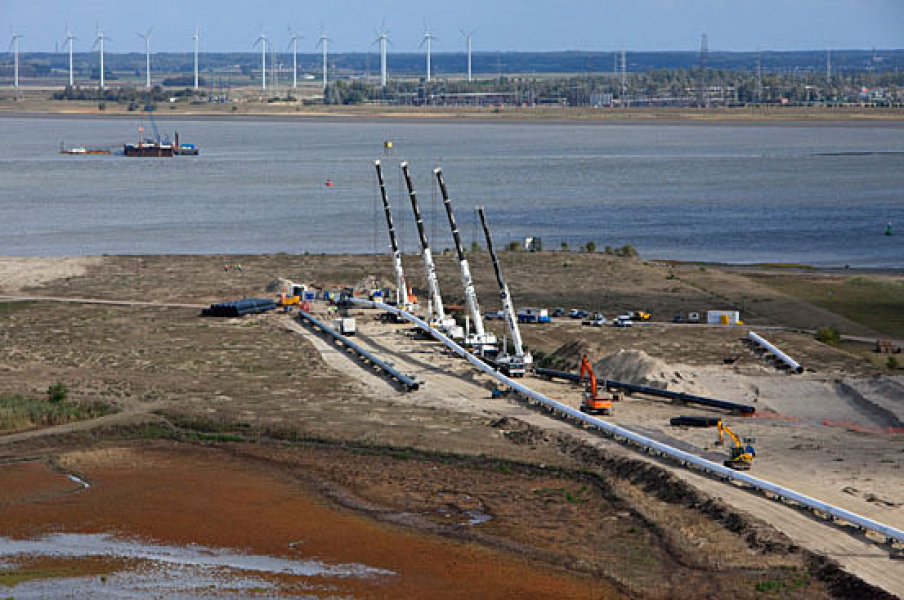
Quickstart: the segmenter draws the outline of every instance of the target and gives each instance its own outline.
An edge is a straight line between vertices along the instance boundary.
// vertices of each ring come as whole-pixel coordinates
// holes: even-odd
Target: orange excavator
[[[598,387],[596,378],[591,363],[586,354],[582,356],[579,382],[584,382],[585,377],[589,380],[590,386],[590,390],[584,389],[580,411],[590,414],[600,414],[610,416],[614,414],[613,401],[621,399],[617,395],[607,398],[598,395]]]

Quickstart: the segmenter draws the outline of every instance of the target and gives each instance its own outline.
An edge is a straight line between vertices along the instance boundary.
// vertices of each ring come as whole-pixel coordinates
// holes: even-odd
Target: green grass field
[[[904,339],[904,281],[887,277],[856,276],[851,278],[837,279],[798,277],[774,277],[764,278],[759,281],[777,290],[813,304],[864,325],[895,339]]]

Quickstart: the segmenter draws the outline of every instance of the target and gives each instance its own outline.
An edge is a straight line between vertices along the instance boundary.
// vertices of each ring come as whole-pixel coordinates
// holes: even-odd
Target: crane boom
[[[393,263],[396,277],[397,293],[397,305],[409,309],[411,305],[408,292],[407,283],[404,274],[400,249],[398,244],[392,217],[380,161],[376,159],[375,166],[389,234],[391,247],[393,255]]]
[[[500,291],[500,298],[502,302],[505,319],[512,338],[515,356],[525,364],[532,363],[532,358],[530,354],[524,354],[523,345],[517,318],[508,287],[503,277],[498,259],[495,251],[485,215],[484,207],[480,206],[477,210],[485,235],[488,249],[493,265]]]
[[[463,249],[457,224],[455,220],[452,207],[441,168],[435,168],[434,173],[440,188],[447,216],[449,221],[461,271],[461,277],[464,290],[466,303],[474,326],[474,335],[467,342],[483,351],[487,345],[495,344],[495,336],[486,333],[469,265]]]
[[[404,176],[414,214],[420,242],[429,292],[432,302],[434,315],[441,327],[451,326],[446,316],[439,288],[435,265],[432,257],[416,195],[409,171],[407,162],[402,162],[400,166]]]

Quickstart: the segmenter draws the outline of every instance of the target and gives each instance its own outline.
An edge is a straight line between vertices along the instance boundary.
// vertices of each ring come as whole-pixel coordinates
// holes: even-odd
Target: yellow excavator
[[[751,445],[755,441],[751,438],[745,438],[743,442],[731,429],[720,420],[717,425],[718,429],[718,440],[715,445],[724,445],[724,435],[728,435],[734,443],[729,452],[729,458],[723,462],[724,466],[737,470],[749,470],[756,455],[755,448]]]

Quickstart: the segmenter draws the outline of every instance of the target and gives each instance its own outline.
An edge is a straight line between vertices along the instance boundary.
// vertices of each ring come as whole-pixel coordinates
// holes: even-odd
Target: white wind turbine
[[[101,90],[103,90],[105,85],[104,80],[104,47],[105,41],[111,39],[104,35],[98,25],[97,29],[94,47],[99,47],[100,69],[99,85]]]
[[[472,70],[471,47],[471,40],[473,35],[477,29],[466,32],[463,28],[460,32],[466,41],[467,61],[467,78],[468,82],[472,82]]]
[[[303,37],[293,32],[290,25],[289,30],[289,44],[292,48],[293,58],[293,89],[297,89],[297,42],[299,39],[303,39]]]
[[[20,34],[13,34],[10,45],[14,51],[14,84],[17,96],[19,89],[19,39],[23,38],[24,36]]]
[[[259,43],[261,46],[261,51],[262,67],[261,71],[262,79],[262,90],[265,91],[266,89],[266,48],[268,39],[264,33],[261,33],[259,37],[254,43],[253,47],[256,47]]]
[[[383,26],[377,33],[377,37],[374,41],[373,44],[379,43],[381,56],[381,87],[385,88],[387,83],[387,62],[386,58],[387,42],[391,42],[388,32],[385,29],[385,22]]]
[[[67,23],[66,33],[66,37],[64,43],[68,43],[69,63],[69,85],[71,88],[74,84],[73,57],[73,41],[79,39],[72,35]]]
[[[151,88],[151,74],[150,51],[150,36],[153,28],[149,28],[145,34],[140,33],[136,34],[143,39],[144,39],[146,48],[146,88],[149,89]]]
[[[427,83],[431,82],[431,41],[438,38],[434,37],[428,28],[425,30],[421,44],[422,48],[426,44],[426,81]]]
[[[323,89],[326,89],[328,81],[327,77],[328,73],[328,42],[330,41],[326,34],[322,31],[317,45],[322,47],[323,58],[322,73],[322,81]]]
[[[198,58],[199,54],[199,31],[197,26],[192,36],[194,43],[194,89],[197,91],[199,87],[199,62]]]

